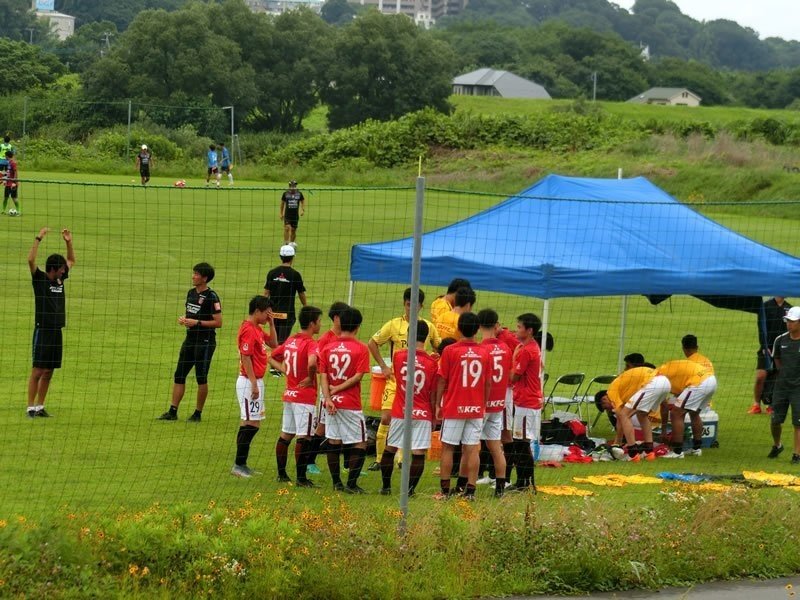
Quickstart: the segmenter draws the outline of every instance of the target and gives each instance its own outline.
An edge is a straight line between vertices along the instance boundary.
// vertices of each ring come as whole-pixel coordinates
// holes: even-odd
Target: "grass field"
[[[378,497],[379,474],[366,474],[360,483],[373,494],[342,501],[332,492],[322,459],[319,491],[287,491],[275,481],[274,446],[279,424],[282,380],[267,379],[268,419],[254,442],[250,464],[265,474],[247,481],[230,477],[238,415],[233,383],[237,375],[236,333],[250,297],[261,292],[266,271],[277,264],[282,236],[277,212],[281,186],[203,189],[200,180],[189,180],[189,189],[133,186],[127,177],[92,177],[92,184],[72,182],[90,178],[41,173],[22,186],[23,217],[0,219],[0,238],[6,257],[0,264],[0,279],[13,303],[7,312],[0,386],[6,399],[0,407],[4,443],[0,463],[0,530],[17,515],[46,522],[56,514],[76,513],[93,522],[107,517],[106,532],[133,522],[156,520],[161,533],[141,533],[149,542],[171,534],[185,540],[180,523],[212,506],[259,512],[264,518],[246,534],[271,539],[286,528],[301,527],[305,512],[330,510],[345,522],[362,513],[383,537],[368,542],[389,552],[398,498]],[[760,469],[800,475],[800,467],[790,467],[788,450],[776,462],[765,459],[771,444],[767,417],[744,415],[750,402],[756,345],[756,324],[752,315],[715,309],[693,298],[677,297],[656,307],[639,297],[631,298],[625,347],[656,363],[680,356],[680,337],[690,331],[699,337],[702,351],[714,360],[721,385],[713,406],[720,415],[719,446],[698,458],[633,465],[602,463],[536,471],[539,485],[571,484],[574,476],[609,473],[650,474],[665,470],[728,474]],[[325,308],[334,300],[346,300],[351,244],[397,238],[412,232],[414,189],[361,189],[307,188],[308,212],[300,224],[296,265],[305,278],[310,303]],[[40,226],[73,229],[78,262],[67,284],[68,305],[64,368],[54,377],[47,405],[54,418],[29,420],[24,411],[34,307],[25,257]],[[412,525],[421,536],[429,526],[443,535],[476,535],[494,518],[509,535],[535,507],[540,530],[550,518],[571,523],[571,514],[601,514],[610,509],[622,519],[638,506],[664,507],[661,491],[678,489],[668,485],[631,486],[615,489],[578,486],[596,493],[596,500],[507,498],[498,506],[483,489],[474,507],[441,508],[428,499],[438,485],[430,463],[411,509]],[[175,362],[184,333],[176,323],[191,281],[192,265],[202,260],[210,261],[218,271],[212,286],[222,298],[224,317],[210,378],[210,393],[201,425],[184,423],[193,408],[195,387],[190,378],[178,423],[155,421],[168,405]],[[558,299],[552,303],[551,328],[557,342],[546,368],[553,375],[578,370],[590,376],[616,371],[621,300],[617,298]],[[796,221],[763,216],[761,206],[749,211],[740,206],[734,211],[709,214],[742,233],[796,255],[800,252]],[[366,316],[359,338],[365,340],[386,320],[400,313],[402,286],[357,283],[354,303]],[[428,192],[425,219],[426,231],[444,225],[498,202],[499,196]],[[409,588],[422,572],[390,594],[441,597],[580,588],[517,584],[465,590],[466,580],[438,582],[430,594]],[[543,301],[479,291],[477,308],[494,307],[509,325],[520,312],[542,312]],[[637,580],[629,571],[613,575],[610,587],[660,584],[665,578],[652,574]],[[751,500],[766,498],[776,507],[793,506],[794,496],[752,493]],[[48,253],[64,250],[55,230],[41,246],[40,265]],[[602,544],[603,528],[581,531],[588,554],[593,544]],[[456,549],[468,561],[465,547],[425,548],[437,561]],[[591,576],[535,571],[544,582]],[[749,575],[776,574],[787,567],[760,563]],[[116,531],[116,539],[138,539],[132,530]],[[611,432],[603,418],[594,435],[607,436]],[[110,559],[124,573],[128,557]],[[735,515],[739,500],[722,503]],[[441,290],[425,288],[429,302]],[[732,576],[726,571],[696,576]],[[103,557],[112,551],[97,547]]]

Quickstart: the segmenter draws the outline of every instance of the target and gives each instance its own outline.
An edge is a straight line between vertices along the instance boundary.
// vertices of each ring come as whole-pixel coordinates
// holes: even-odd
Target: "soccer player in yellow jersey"
[[[714,368],[712,362],[705,356],[699,353],[698,348],[698,342],[697,337],[691,334],[687,334],[681,340],[683,352],[687,360],[697,363],[706,368],[706,370],[712,374],[715,374]]]
[[[467,279],[455,278],[450,282],[445,295],[436,298],[431,304],[430,310],[431,314],[431,321],[435,326],[438,322],[441,315],[452,310],[455,302],[455,295],[458,289],[462,287],[470,288],[472,286]]]
[[[471,312],[472,308],[476,301],[476,293],[470,288],[462,287],[457,290],[455,297],[454,305],[451,310],[440,315],[439,320],[435,325],[439,335],[442,339],[451,337],[457,340],[461,339],[462,335],[458,328],[458,321],[460,316],[465,313]]]
[[[381,420],[376,437],[376,460],[369,468],[370,472],[380,470],[380,462],[385,448],[391,422],[391,411],[396,390],[396,383],[393,372],[391,360],[397,350],[407,349],[408,343],[409,318],[411,305],[411,288],[407,288],[403,293],[404,309],[403,316],[394,318],[384,324],[370,339],[368,343],[369,350],[386,379],[386,383],[381,402]],[[432,323],[427,321],[429,332],[426,341],[435,352],[441,342],[441,338]],[[389,343],[389,364],[382,358],[380,347]],[[424,292],[420,289],[418,298],[421,311],[425,296]]]
[[[689,359],[670,361],[660,366],[657,372],[669,379],[673,396],[668,405],[662,406],[662,423],[666,424],[669,412],[670,422],[672,427],[671,442],[672,450],[663,458],[683,458],[684,428],[685,413],[689,412],[692,429],[693,448],[684,454],[701,456],[703,423],[699,413],[709,402],[717,388],[717,381],[713,371],[713,365],[710,370],[702,364]]]

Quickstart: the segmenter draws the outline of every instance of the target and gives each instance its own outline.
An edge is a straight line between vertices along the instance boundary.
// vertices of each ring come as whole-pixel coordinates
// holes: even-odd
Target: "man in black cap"
[[[296,248],[296,231],[299,224],[299,217],[305,214],[305,199],[301,191],[297,190],[297,181],[293,180],[289,182],[289,189],[283,193],[281,199],[280,218],[284,224],[284,243]]]

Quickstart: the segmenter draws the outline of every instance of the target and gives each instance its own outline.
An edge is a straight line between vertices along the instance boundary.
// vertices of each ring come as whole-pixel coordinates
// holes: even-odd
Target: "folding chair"
[[[554,411],[556,406],[565,406],[567,411],[571,405],[576,404],[580,410],[580,404],[578,398],[578,394],[585,377],[585,373],[570,373],[561,376],[556,379],[547,397],[543,408],[550,404]],[[559,386],[566,391],[560,391]],[[579,419],[581,414],[579,409],[578,413]],[[555,394],[558,390],[560,395]]]
[[[580,404],[587,404],[587,418],[588,416],[588,405],[594,404],[594,394],[598,391],[600,386],[609,385],[616,377],[616,375],[611,374],[607,375],[600,375],[593,378],[589,381],[583,391],[579,396]],[[595,427],[604,411],[599,411],[591,426],[586,428],[590,430]],[[592,386],[597,386],[598,389],[593,390]]]

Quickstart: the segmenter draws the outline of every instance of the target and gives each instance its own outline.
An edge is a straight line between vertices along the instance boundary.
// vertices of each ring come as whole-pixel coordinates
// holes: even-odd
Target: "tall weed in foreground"
[[[351,504],[336,496],[303,497],[285,488],[264,497],[260,494],[238,506],[153,506],[145,511],[112,515],[56,514],[49,521],[35,523],[20,515],[0,521],[0,597],[198,597],[455,598],[540,593],[581,593],[589,591],[655,587],[727,578],[780,576],[800,571],[800,556],[795,525],[800,511],[793,491],[733,489],[724,493],[698,493],[690,487],[670,486],[649,506],[625,506],[610,499],[509,498],[497,503],[470,503],[460,499],[437,505],[416,499],[407,536],[397,535],[399,511],[368,498]]]

